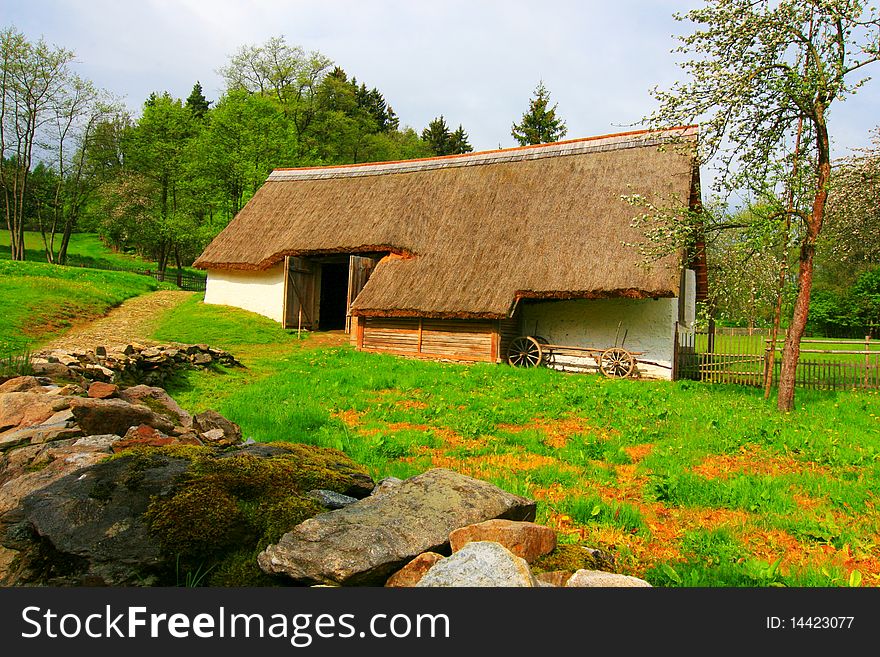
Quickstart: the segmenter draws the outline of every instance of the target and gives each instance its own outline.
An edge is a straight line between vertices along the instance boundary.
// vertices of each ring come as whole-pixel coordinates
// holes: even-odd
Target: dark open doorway
[[[326,262],[321,265],[320,299],[319,330],[333,330],[344,329],[346,324],[347,307],[348,299],[349,263],[347,258],[343,263],[330,263]]]

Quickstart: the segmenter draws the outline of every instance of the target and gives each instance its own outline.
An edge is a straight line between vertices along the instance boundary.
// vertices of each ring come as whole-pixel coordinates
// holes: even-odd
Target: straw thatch
[[[602,298],[624,296],[637,298],[678,296],[679,260],[674,255],[647,267],[637,250],[623,244],[643,239],[630,224],[637,211],[621,199],[621,195],[639,193],[649,198],[688,202],[694,181],[693,149],[667,145],[671,138],[693,146],[697,129],[689,127],[659,133],[640,132],[483,153],[402,162],[276,171],[224,231],[205,250],[195,265],[205,269],[263,270],[279,262],[285,255],[310,256],[333,253],[394,253],[398,256],[384,258],[355,302],[352,313],[363,315],[456,317],[501,317],[509,315],[518,298]]]

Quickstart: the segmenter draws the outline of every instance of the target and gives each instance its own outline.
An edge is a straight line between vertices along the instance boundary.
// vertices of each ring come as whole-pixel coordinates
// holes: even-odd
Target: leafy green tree
[[[245,45],[230,57],[229,64],[218,71],[226,81],[228,91],[243,90],[271,98],[278,103],[284,113],[293,123],[293,134],[299,155],[305,154],[312,123],[319,109],[317,99],[320,84],[329,71],[332,62],[319,52],[306,53],[301,47],[288,44],[284,36],[270,38],[261,45]]]
[[[557,116],[557,103],[550,107],[550,93],[541,80],[535,89],[533,98],[529,102],[529,109],[522,117],[520,123],[513,123],[511,135],[523,146],[559,141],[567,134],[567,128],[564,121]]]
[[[773,0],[707,0],[705,6],[675,17],[679,20],[690,20],[698,26],[694,33],[680,38],[686,80],[674,84],[668,91],[654,90],[660,106],[646,121],[655,128],[701,122],[701,156],[704,163],[717,154],[721,167],[720,186],[727,191],[747,189],[762,195],[769,189],[790,189],[792,203],[780,202],[774,221],[786,216],[799,225],[798,288],[784,348],[777,403],[781,412],[793,410],[795,374],[810,304],[816,246],[822,230],[831,179],[830,134],[827,118],[830,106],[854,93],[865,80],[851,78],[879,57],[877,35],[880,24],[876,10],[856,0]],[[793,154],[792,143],[801,145]]]
[[[13,26],[0,31],[0,163],[0,190],[3,194],[6,223],[10,234],[11,256],[13,260],[25,260],[24,231],[26,218],[24,214],[35,151],[47,137],[45,128],[54,118],[57,105],[63,101],[62,97],[71,74],[69,66],[75,54],[63,48],[51,47],[42,39],[33,44]]]
[[[152,198],[147,214],[151,219],[138,234],[141,238],[139,246],[148,251],[157,261],[160,274],[164,276],[169,260],[173,256],[180,263],[180,248],[195,225],[188,225],[185,233],[181,231],[185,224],[181,218],[185,161],[195,132],[194,117],[180,99],[174,99],[167,92],[161,95],[152,94],[145,103],[143,113],[129,136],[126,160],[131,170],[152,184],[139,184],[135,190]]]

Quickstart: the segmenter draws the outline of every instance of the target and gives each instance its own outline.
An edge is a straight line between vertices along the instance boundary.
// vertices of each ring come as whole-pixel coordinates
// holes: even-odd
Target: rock
[[[133,447],[160,447],[177,444],[198,445],[203,445],[196,435],[192,433],[183,434],[178,436],[169,436],[152,427],[143,424],[136,427],[131,427],[122,439],[115,441],[112,446],[113,451],[117,453]]]
[[[115,378],[115,374],[113,370],[98,364],[87,364],[83,366],[83,372],[88,378],[92,380],[112,382]]]
[[[110,453],[108,436],[91,436],[86,439],[73,439],[22,448],[10,453],[8,461],[0,479],[0,515],[16,507],[24,496],[43,488],[71,473],[99,462],[107,457]],[[111,437],[118,440],[117,436]]]
[[[540,556],[550,553],[556,548],[557,540],[556,532],[548,527],[529,522],[516,522],[508,520],[495,519],[457,529],[450,533],[449,538],[451,548],[454,553],[468,543],[476,541],[488,541],[500,543],[514,554],[531,563]]]
[[[582,569],[575,572],[567,581],[565,586],[570,588],[575,587],[652,587],[649,583],[642,579],[630,576],[617,574],[594,570],[586,570]]]
[[[66,366],[60,363],[38,362],[36,359],[32,361],[32,368],[34,375],[41,375],[56,378],[69,379],[74,377],[73,372]]]
[[[42,388],[40,383],[34,376],[20,376],[8,380],[0,385],[0,393],[23,392],[36,388]]]
[[[149,347],[141,351],[141,355],[145,358],[154,358],[161,355],[162,351],[158,348],[154,347]]]
[[[107,350],[105,346],[97,346],[95,349],[95,355],[101,357],[106,357],[107,355]]]
[[[88,397],[99,399],[108,399],[118,396],[118,386],[113,384],[97,381],[91,384],[88,389]]]
[[[192,356],[192,363],[197,366],[205,366],[210,365],[213,361],[213,357],[209,354],[202,353],[198,353]]]
[[[398,588],[415,587],[422,578],[436,563],[445,558],[441,555],[434,552],[425,552],[416,557],[400,570],[389,578],[385,583],[385,587]]]
[[[270,546],[258,556],[258,564],[267,574],[288,576],[295,581],[307,583],[368,584],[380,583],[414,557],[426,551],[443,551],[447,549],[449,533],[456,528],[495,518],[533,520],[535,515],[535,502],[509,493],[491,484],[445,469],[433,469],[402,482],[391,491],[379,496],[372,496],[338,510],[327,512],[305,521],[283,536],[279,543]]]
[[[564,587],[573,574],[571,571],[553,571],[533,574],[540,585],[545,585],[555,587]]]
[[[138,385],[123,389],[119,393],[120,398],[130,403],[146,405],[155,412],[166,417],[175,424],[188,428],[192,426],[193,422],[192,416],[178,405],[174,399],[162,388],[143,385]]]
[[[181,459],[164,459],[139,470],[137,478],[132,478],[134,457],[122,457],[95,465],[81,472],[73,472],[22,498],[19,508],[1,518],[7,529],[0,539],[5,547],[24,551],[32,564],[14,583],[68,584],[97,583],[108,585],[142,585],[153,582],[163,562],[159,540],[151,534],[143,517],[153,497],[166,494],[172,482],[186,471],[187,462]],[[46,582],[42,571],[57,558],[70,564]],[[48,542],[51,554],[43,555],[37,547],[42,542]]]
[[[135,353],[135,349],[134,348],[131,344],[127,344],[121,351],[124,355],[129,356]]]
[[[396,477],[388,477],[379,481],[378,483],[371,493],[372,496],[377,497],[389,492],[398,486],[403,481]]]
[[[357,498],[345,495],[324,489],[316,489],[308,492],[307,496],[316,501],[324,507],[331,510],[340,509],[350,504],[357,502]]]
[[[59,399],[48,397],[40,392],[29,391],[23,392],[12,392],[0,394],[0,433],[15,428],[23,428],[41,423],[50,417],[58,410]]]
[[[203,434],[215,429],[220,429],[224,437],[224,441],[228,444],[236,444],[241,442],[242,435],[240,427],[213,410],[209,410],[198,414],[192,419],[192,425],[195,430]]]
[[[105,450],[90,458],[106,459],[107,449],[121,442],[117,436],[89,437],[51,451],[58,456],[52,461],[47,448],[28,446],[10,455],[16,478],[2,484],[0,503],[6,506],[10,489],[16,494],[0,515],[0,547],[19,551],[15,571],[0,579],[0,585],[116,585],[183,585],[184,577],[201,569],[211,571],[206,583],[218,586],[253,586],[273,583],[254,566],[257,549],[282,525],[294,526],[321,509],[304,494],[316,485],[329,489],[347,489],[354,473],[363,470],[339,452],[310,446],[281,444],[223,451],[207,447],[138,449],[59,477],[52,471],[67,462],[88,458],[83,449]],[[43,481],[27,481],[35,477],[44,477]]]
[[[415,586],[420,587],[537,587],[538,585],[531,572],[527,562],[523,559],[515,555],[498,543],[485,541],[475,541],[467,544],[460,550],[451,556],[436,563],[421,579]]]
[[[175,424],[163,416],[156,414],[147,406],[136,404],[131,404],[121,399],[94,399],[78,398],[71,398],[71,406],[75,419],[85,434],[115,434],[123,437],[130,427],[144,424],[158,429],[164,432],[170,432]]]

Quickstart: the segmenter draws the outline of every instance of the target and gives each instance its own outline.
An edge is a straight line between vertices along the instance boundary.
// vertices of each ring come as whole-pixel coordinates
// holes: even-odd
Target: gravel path
[[[152,333],[155,320],[162,313],[179,305],[194,293],[182,291],[158,291],[128,299],[104,317],[84,325],[75,327],[68,332],[43,346],[44,350],[59,349],[93,349],[98,345],[109,346],[137,343],[148,345],[159,343],[146,337]]]

